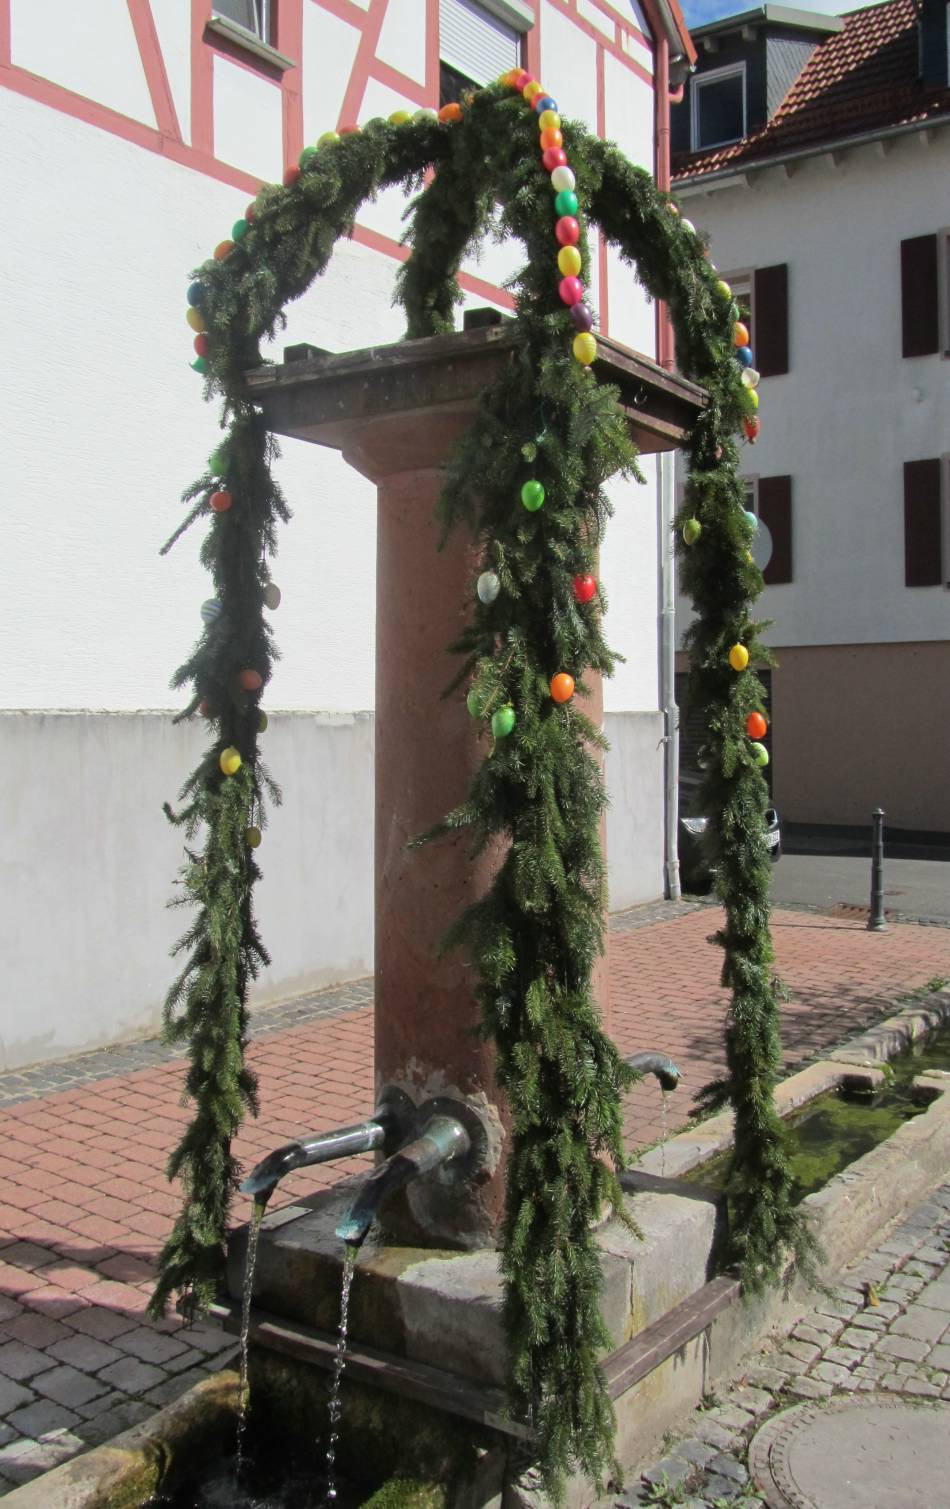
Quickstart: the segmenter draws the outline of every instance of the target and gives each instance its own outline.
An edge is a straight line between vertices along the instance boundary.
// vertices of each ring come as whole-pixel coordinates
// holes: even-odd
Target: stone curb
[[[214,1449],[216,1439],[233,1433],[239,1396],[239,1377],[234,1371],[224,1371],[202,1382],[141,1424],[122,1433],[108,1443],[76,1457],[4,1496],[4,1505],[14,1509],[135,1509],[162,1487],[170,1469],[200,1439],[202,1454]]]

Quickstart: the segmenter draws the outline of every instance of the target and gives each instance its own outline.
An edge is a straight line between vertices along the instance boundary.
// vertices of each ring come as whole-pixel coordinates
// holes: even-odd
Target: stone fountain
[[[518,337],[513,323],[490,320],[488,311],[460,333],[333,355],[304,346],[288,349],[283,364],[250,372],[247,388],[273,432],[335,449],[377,488],[375,875],[375,1112],[362,1125],[280,1148],[256,1173],[256,1191],[271,1189],[286,1169],[374,1148],[389,1159],[366,1190],[349,1181],[267,1215],[260,1238],[251,1333],[255,1415],[275,1411],[282,1426],[314,1439],[335,1351],[344,1239],[359,1241],[376,1215],[382,1239],[360,1252],[352,1296],[347,1373],[351,1465],[360,1465],[360,1421],[370,1419],[379,1470],[409,1472],[424,1438],[439,1463],[457,1447],[468,1464],[452,1503],[536,1503],[522,1473],[531,1451],[525,1428],[506,1416],[498,1238],[504,1195],[508,1113],[493,1078],[492,1047],[473,1032],[479,1018],[464,957],[438,957],[439,939],[451,921],[489,886],[498,852],[469,861],[464,836],[410,852],[408,842],[460,802],[482,756],[462,697],[442,700],[452,668],[443,648],[458,635],[476,564],[471,544],[457,531],[440,552],[436,512],[442,469],[475,413],[480,394],[512,357]],[[606,1220],[598,1235],[603,1267],[603,1313],[614,1349],[605,1364],[618,1413],[620,1452],[634,1422],[633,1402],[653,1372],[629,1353],[630,1341],[705,1284],[716,1219],[715,1205],[697,1196],[650,1192],[635,1193],[637,1222],[647,1238],[652,1225],[673,1233],[678,1260],[639,1243],[618,1219]],[[613,341],[598,336],[597,379],[614,385],[640,453],[675,449],[705,402],[702,390]],[[236,1231],[229,1252],[230,1325],[240,1299],[247,1237]],[[605,1025],[610,1026],[606,967],[593,982]],[[594,677],[588,713],[602,722],[600,679]],[[670,1083],[671,1064],[645,1065]],[[406,581],[425,581],[425,590],[405,592]],[[675,1241],[688,1228],[696,1240]]]

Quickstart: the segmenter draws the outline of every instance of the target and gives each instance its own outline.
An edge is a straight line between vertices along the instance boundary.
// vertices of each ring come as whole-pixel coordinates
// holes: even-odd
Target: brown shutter
[[[753,307],[754,319],[753,345],[755,353],[755,364],[762,377],[785,374],[789,369],[788,268],[785,264],[755,270]]]
[[[902,355],[906,358],[933,354],[939,350],[938,280],[937,236],[933,234],[902,240],[901,248]]]
[[[909,587],[940,585],[942,581],[941,554],[941,534],[940,459],[934,458],[904,462],[904,517],[905,585]]]
[[[760,477],[758,483],[758,515],[771,533],[773,545],[772,555],[762,574],[766,585],[783,584],[792,581],[791,477],[787,476]]]

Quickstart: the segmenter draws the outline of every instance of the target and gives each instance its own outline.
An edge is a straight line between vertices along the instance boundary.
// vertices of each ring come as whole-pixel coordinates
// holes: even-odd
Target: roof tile
[[[889,0],[843,16],[843,30],[822,40],[769,123],[735,143],[688,154],[678,154],[673,161],[673,181],[751,164],[770,157],[893,126],[916,123],[950,111],[950,88],[922,84],[918,78],[917,8],[914,0]]]

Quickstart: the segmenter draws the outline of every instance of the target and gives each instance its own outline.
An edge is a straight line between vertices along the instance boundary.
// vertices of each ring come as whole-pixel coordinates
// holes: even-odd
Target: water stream
[[[336,1450],[339,1439],[339,1427],[342,1410],[341,1385],[346,1362],[346,1348],[349,1318],[349,1299],[358,1250],[355,1245],[347,1245],[345,1249],[341,1295],[339,1331],[334,1362],[332,1386],[328,1407],[329,1429],[326,1453],[326,1479],[325,1502],[332,1505],[337,1500],[338,1494],[336,1475]]]
[[[248,1363],[251,1308],[259,1240],[263,1218],[266,1210],[267,1197],[256,1199],[248,1226],[248,1239],[242,1293],[242,1315],[239,1348],[240,1364],[240,1379],[235,1466],[236,1475],[239,1481],[245,1464],[245,1441],[249,1408]]]

